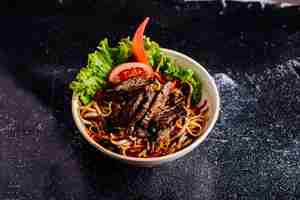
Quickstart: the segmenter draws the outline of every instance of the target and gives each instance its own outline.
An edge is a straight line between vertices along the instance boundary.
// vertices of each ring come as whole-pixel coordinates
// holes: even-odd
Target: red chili
[[[200,111],[207,105],[207,100],[205,99],[203,103],[199,108],[199,112]]]
[[[207,106],[207,100],[205,99],[202,104],[203,105],[201,105],[198,107],[196,107],[192,109],[194,113],[198,114],[199,113]]]
[[[139,25],[135,33],[133,38],[132,45],[133,54],[137,61],[140,62],[147,64],[149,63],[148,58],[146,54],[146,52],[144,48],[144,34],[145,28],[148,23],[149,19],[149,17],[146,17],[143,22]]]

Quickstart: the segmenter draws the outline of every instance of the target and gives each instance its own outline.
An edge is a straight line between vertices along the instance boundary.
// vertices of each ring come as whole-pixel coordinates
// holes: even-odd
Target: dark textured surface
[[[49,17],[1,17],[0,48],[0,200],[32,200],[116,199],[152,199],[172,200],[192,199],[300,199],[300,78],[298,74],[300,70],[300,13],[294,8],[281,10],[271,8],[262,10],[254,5],[249,8],[241,4],[234,4],[222,11],[218,4],[183,4],[165,3],[134,1],[130,4],[125,1],[117,1],[113,4],[106,1],[94,5],[73,4],[69,1],[66,7],[52,10]],[[183,159],[156,168],[146,169],[129,167],[104,158],[81,137],[72,120],[70,108],[70,92],[67,85],[74,76],[80,66],[84,65],[87,55],[102,37],[108,37],[113,41],[132,33],[136,25],[145,15],[152,15],[152,21],[147,33],[164,46],[186,53],[204,65],[214,76],[220,91],[222,102],[222,110],[218,123],[205,142]],[[15,13],[21,13],[27,10],[19,8]],[[39,5],[41,9],[49,5]],[[73,16],[65,16],[61,13],[66,13]],[[75,17],[78,12],[83,16]]]

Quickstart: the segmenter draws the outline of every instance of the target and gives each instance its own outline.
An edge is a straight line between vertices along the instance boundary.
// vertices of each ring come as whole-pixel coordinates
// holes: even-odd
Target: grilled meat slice
[[[135,134],[137,132],[135,127],[136,123],[140,121],[145,115],[148,110],[149,109],[152,102],[157,93],[154,90],[151,85],[147,85],[145,88],[145,93],[143,94],[144,96],[143,102],[141,102],[135,115],[133,117],[132,115],[131,121],[126,131],[129,135]]]
[[[94,100],[98,102],[105,101],[121,102],[124,101],[129,98],[128,93],[124,91],[119,91],[112,89],[108,89],[105,91],[98,91],[94,97]]]
[[[142,88],[149,84],[149,80],[147,80],[141,77],[135,77],[122,82],[114,88],[117,91],[124,91],[131,92],[138,89]]]
[[[143,138],[143,137],[147,137],[148,133],[147,130],[140,128],[136,128],[135,133],[136,136]]]
[[[98,91],[95,96],[93,100],[97,101],[98,105],[102,105],[108,102],[110,102],[113,104],[111,105],[112,113],[107,117],[107,121],[109,121],[110,122],[112,126],[118,126],[119,120],[119,113],[120,113],[122,109],[122,105],[125,100],[128,99],[128,95],[127,95],[122,91],[116,91],[112,89],[109,89],[105,91]]]
[[[142,90],[140,90],[131,100],[127,102],[127,103],[123,108],[120,118],[120,122],[122,126],[127,126],[136,113],[137,110],[142,102],[143,102],[144,98],[144,91]]]
[[[180,118],[185,117],[187,114],[185,107],[187,106],[187,98],[189,98],[182,93],[178,93],[174,92],[169,95],[169,98],[167,102],[163,108],[162,111],[157,114],[153,119],[159,126],[160,129],[169,128],[175,125],[176,120]]]
[[[120,119],[119,121],[119,116],[122,110],[122,105],[119,103],[112,101],[112,112],[107,118],[107,122],[108,120],[112,127],[113,126],[119,127]]]
[[[156,120],[158,125],[159,123],[159,127],[162,128],[169,128],[174,126],[176,122],[177,119],[185,117],[188,114],[182,105],[175,105],[177,106],[173,109],[169,111],[163,113],[156,117],[155,122]]]
[[[147,85],[145,89],[146,90],[145,95],[144,101],[141,105],[138,111],[132,121],[134,123],[135,123],[141,120],[149,109],[152,102],[157,93],[154,90],[151,86],[152,85]]]
[[[148,128],[150,120],[155,117],[158,113],[162,111],[165,105],[168,100],[173,87],[173,83],[170,81],[163,86],[163,87],[161,91],[157,94],[155,99],[154,99],[152,104],[149,110],[144,117],[141,122],[142,127],[147,128]]]

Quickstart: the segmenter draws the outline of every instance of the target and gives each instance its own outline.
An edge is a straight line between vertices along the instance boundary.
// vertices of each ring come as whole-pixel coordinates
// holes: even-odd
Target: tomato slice
[[[149,20],[149,17],[147,17],[138,27],[134,35],[132,43],[132,48],[133,54],[135,58],[138,62],[143,62],[141,63],[149,64],[149,63],[144,47],[144,34],[145,28]]]
[[[119,65],[113,69],[109,76],[109,81],[115,84],[133,77],[140,76],[145,78],[148,79],[152,78],[154,73],[152,67],[146,64],[138,62],[127,62],[129,63],[124,63]]]

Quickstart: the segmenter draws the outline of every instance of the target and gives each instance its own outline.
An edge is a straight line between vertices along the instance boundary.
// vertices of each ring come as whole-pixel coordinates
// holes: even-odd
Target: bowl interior
[[[106,149],[97,143],[90,137],[85,129],[85,125],[81,121],[79,115],[79,110],[80,102],[78,96],[73,96],[72,101],[72,112],[74,120],[77,126],[81,133],[88,142],[94,146],[99,150],[105,154],[111,157],[121,161],[139,166],[151,166],[163,163],[167,161],[171,161],[183,156],[194,149],[197,146],[205,139],[213,127],[218,117],[219,111],[219,95],[215,84],[213,79],[205,69],[198,63],[189,57],[185,55],[175,51],[167,49],[162,49],[164,53],[170,57],[179,67],[192,69],[197,77],[201,80],[202,86],[202,103],[205,98],[208,102],[209,108],[209,119],[206,127],[205,128],[204,133],[191,144],[183,149],[175,153],[164,156],[152,158],[141,158],[129,157],[118,154]]]

